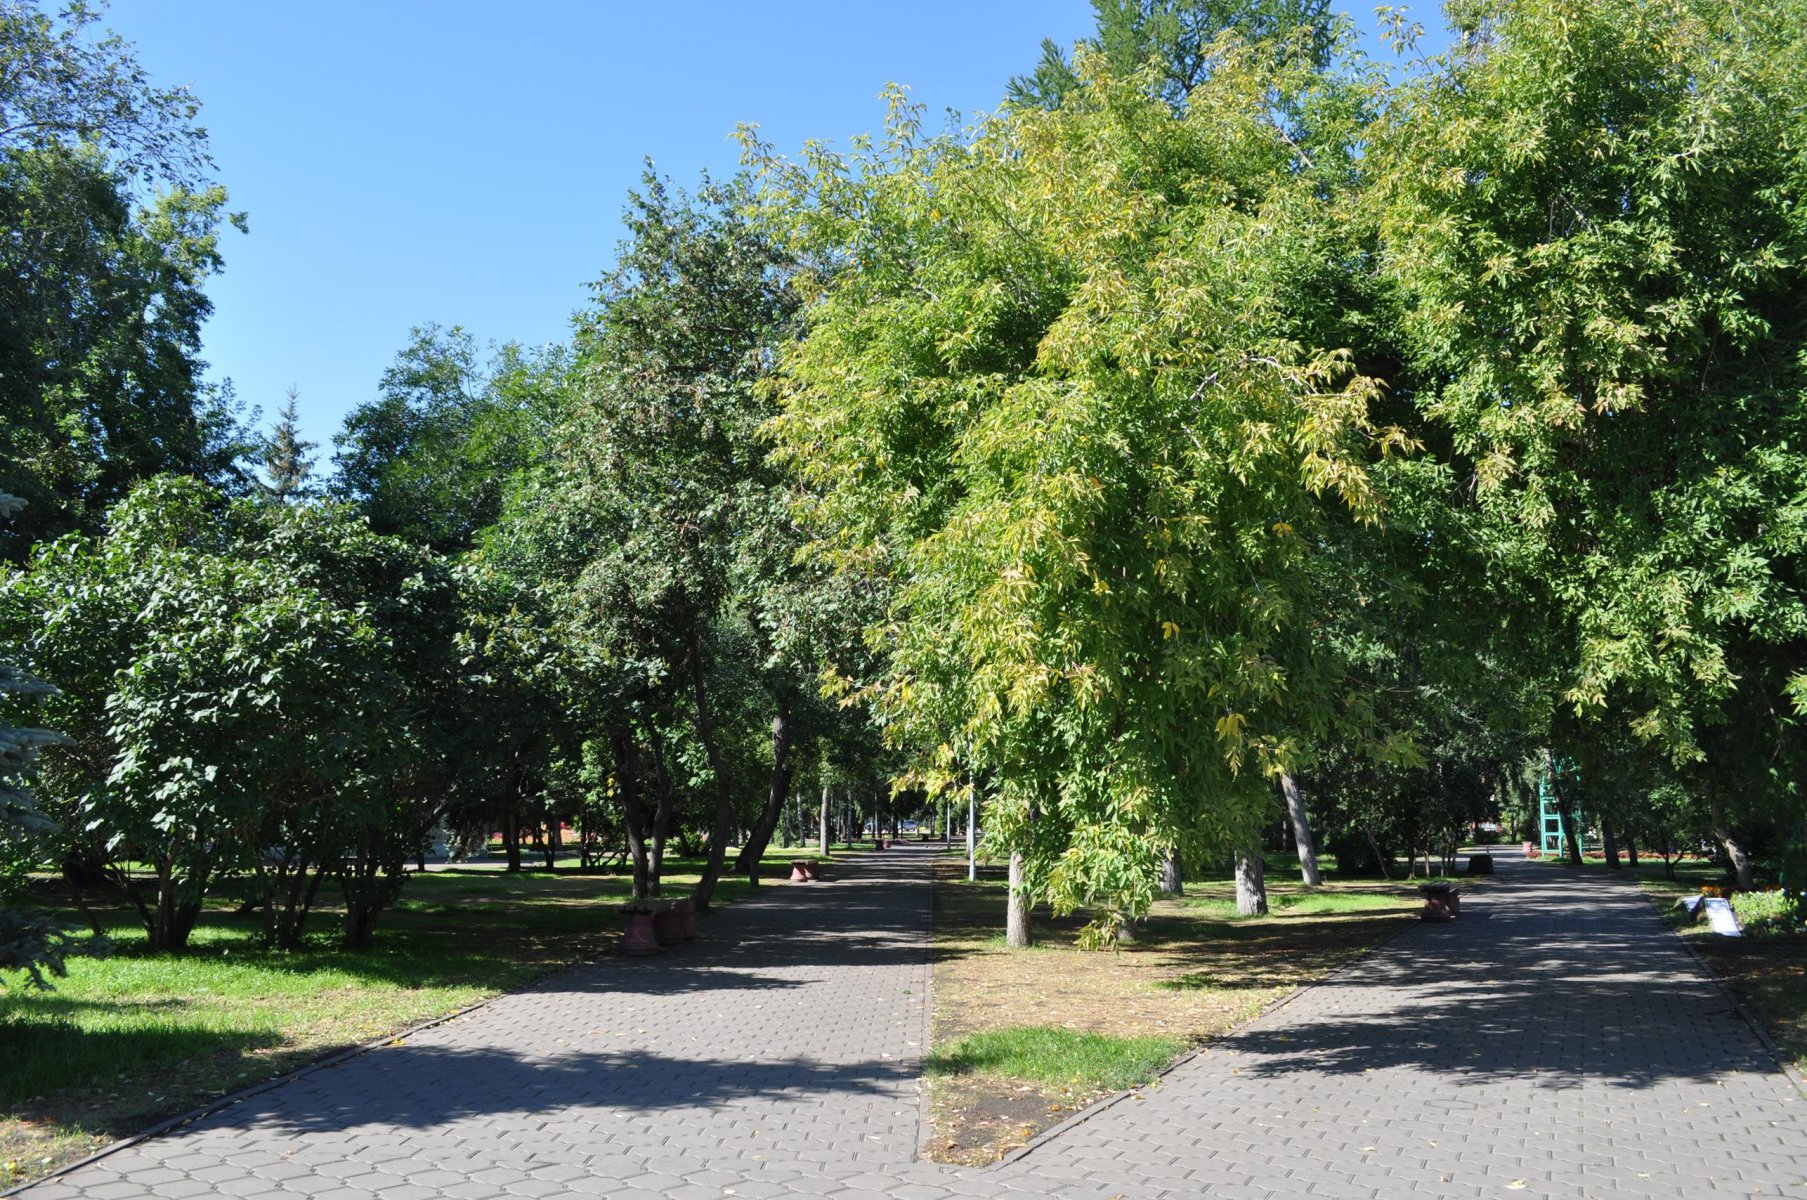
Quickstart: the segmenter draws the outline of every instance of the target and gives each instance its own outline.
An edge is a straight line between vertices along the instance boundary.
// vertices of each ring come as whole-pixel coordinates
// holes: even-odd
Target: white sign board
[[[1713,933],[1734,937],[1742,936],[1736,917],[1728,900],[1721,897],[1708,897],[1705,901],[1706,916]]]

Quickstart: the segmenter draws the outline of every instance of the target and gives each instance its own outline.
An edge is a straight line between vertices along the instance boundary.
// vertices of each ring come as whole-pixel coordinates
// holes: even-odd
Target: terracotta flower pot
[[[662,948],[679,944],[684,940],[683,916],[675,911],[675,907],[667,906],[652,914],[652,929],[657,942]]]
[[[679,917],[683,940],[693,940],[696,935],[696,910],[693,898],[687,897],[673,902],[672,910]]]
[[[641,956],[661,953],[663,948],[660,944],[655,932],[653,915],[650,911],[630,910],[620,951],[624,955]]]

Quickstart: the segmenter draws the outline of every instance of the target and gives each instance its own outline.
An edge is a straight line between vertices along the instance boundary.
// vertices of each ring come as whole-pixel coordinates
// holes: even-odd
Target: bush
[[[1752,936],[1773,936],[1798,932],[1802,929],[1803,921],[1802,897],[1780,889],[1739,892],[1731,896],[1731,905],[1744,932]]]

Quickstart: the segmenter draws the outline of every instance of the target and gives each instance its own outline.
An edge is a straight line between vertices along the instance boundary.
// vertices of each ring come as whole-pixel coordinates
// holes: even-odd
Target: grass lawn
[[[50,992],[34,992],[9,975],[0,1004],[0,1189],[37,1176],[163,1119],[331,1053],[454,1011],[582,959],[611,951],[622,926],[617,907],[630,893],[626,877],[452,868],[411,876],[398,905],[381,918],[373,951],[353,954],[337,948],[339,913],[327,907],[313,917],[308,948],[291,954],[259,949],[257,916],[238,914],[231,899],[211,903],[184,955],[149,954],[135,913],[123,902],[95,907],[116,945],[108,958],[70,960],[69,975]],[[668,895],[693,884],[700,862],[667,862]],[[764,859],[762,878],[787,880],[792,851],[775,849]],[[723,877],[716,902],[728,903],[748,892],[745,879]],[[45,889],[40,906],[55,909],[67,898],[59,886]]]
[[[1625,867],[1615,874],[1634,880],[1661,906],[1683,937],[1687,938],[1801,1072],[1807,1073],[1807,935],[1731,938],[1713,935],[1705,924],[1684,924],[1672,905],[1678,897],[1698,893],[1700,886],[1724,884],[1724,874],[1710,860],[1688,859],[1676,863],[1676,879],[1668,879],[1659,860],[1653,865],[1645,858],[1635,872]],[[1606,872],[1604,862],[1588,861],[1582,869]]]
[[[1150,1080],[1182,1052],[1246,1022],[1272,1003],[1396,932],[1423,907],[1413,881],[1332,882],[1317,890],[1297,885],[1297,864],[1273,857],[1268,874],[1270,917],[1246,919],[1235,916],[1233,884],[1226,878],[1186,882],[1186,896],[1158,902],[1134,944],[1112,951],[1080,951],[1073,944],[1083,917],[1055,921],[1039,909],[1032,927],[1038,943],[1028,951],[1007,952],[1001,937],[1006,889],[1001,868],[982,869],[979,882],[966,881],[964,856],[949,856],[938,865],[935,900],[934,1047],[929,1057],[931,1156],[944,1162],[987,1163],[1106,1094]]]

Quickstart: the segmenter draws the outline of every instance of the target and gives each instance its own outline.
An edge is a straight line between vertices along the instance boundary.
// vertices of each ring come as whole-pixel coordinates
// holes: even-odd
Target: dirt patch
[[[1731,939],[1703,935],[1692,939],[1717,975],[1727,983],[1748,1011],[1762,1024],[1798,1070],[1807,1075],[1807,934],[1788,937]]]
[[[1185,899],[1159,901],[1133,944],[1106,951],[1081,951],[1073,944],[1086,915],[1055,920],[1044,909],[1034,915],[1035,947],[1025,951],[1006,951],[1001,935],[1006,887],[999,869],[987,870],[976,884],[966,881],[964,860],[951,857],[936,865],[933,1045],[944,1048],[975,1032],[1029,1025],[1058,1027],[1124,1037],[1158,1035],[1190,1048],[1211,1041],[1399,930],[1421,907],[1410,885],[1332,885],[1312,892],[1312,905],[1348,905],[1347,911],[1296,911],[1278,902],[1275,916],[1254,920],[1232,920],[1224,901],[1233,894],[1229,883],[1190,885]],[[990,1162],[1111,1092],[1069,1089],[986,1073],[932,1078],[929,1082],[930,1158],[975,1166]],[[1270,901],[1297,898],[1302,889],[1271,885]]]

